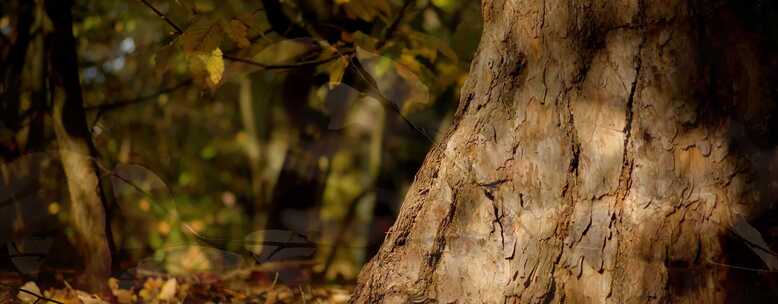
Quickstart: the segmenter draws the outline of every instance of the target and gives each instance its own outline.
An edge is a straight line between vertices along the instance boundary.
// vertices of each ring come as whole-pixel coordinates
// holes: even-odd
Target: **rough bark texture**
[[[478,53],[463,91],[455,122],[443,140],[431,150],[406,197],[398,220],[389,232],[379,253],[363,270],[352,303],[418,303],[641,302],[685,302],[706,303],[773,299],[777,291],[769,271],[778,269],[766,228],[774,226],[769,217],[774,201],[773,144],[768,135],[775,96],[769,85],[774,78],[775,56],[760,32],[744,17],[737,1],[629,0],[617,1],[483,0],[482,8],[485,25]]]

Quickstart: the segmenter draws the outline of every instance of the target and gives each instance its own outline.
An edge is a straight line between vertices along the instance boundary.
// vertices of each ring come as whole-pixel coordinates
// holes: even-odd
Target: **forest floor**
[[[63,286],[42,288],[32,281],[25,282],[19,279],[0,275],[0,304],[7,303],[61,303],[65,304],[140,303],[156,304],[171,303],[347,303],[353,286],[349,284],[317,284],[307,277],[303,278],[293,278],[300,273],[278,272],[268,272],[262,269],[243,269],[238,271],[221,274],[202,274],[183,276],[149,275],[135,275],[122,278],[111,278],[108,283],[112,295],[95,295],[73,288],[65,281]]]

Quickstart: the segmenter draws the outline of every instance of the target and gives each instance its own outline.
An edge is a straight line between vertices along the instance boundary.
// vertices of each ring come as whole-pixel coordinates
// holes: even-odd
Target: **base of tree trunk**
[[[777,301],[778,295],[773,274],[778,265],[768,228],[776,227],[768,215],[774,204],[774,145],[768,133],[776,120],[769,114],[774,108],[775,53],[758,22],[744,19],[744,5],[733,1],[576,1],[572,2],[484,0],[482,5],[485,28],[451,131],[430,153],[406,197],[399,216],[376,257],[363,269],[352,303],[446,303],[611,302],[616,303]]]

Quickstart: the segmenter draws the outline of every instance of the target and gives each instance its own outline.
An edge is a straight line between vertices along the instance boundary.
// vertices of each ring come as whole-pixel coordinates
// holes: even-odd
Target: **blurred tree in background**
[[[481,25],[479,1],[461,0],[260,0],[72,0],[72,24],[55,17],[68,7],[71,1],[8,0],[0,3],[0,44],[1,96],[0,155],[3,159],[0,199],[4,271],[53,284],[88,271],[95,258],[112,265],[110,275],[221,273],[245,266],[292,260],[300,261],[281,279],[303,282],[315,279],[353,281],[362,264],[376,252],[425,153],[452,116],[459,89],[480,37]],[[68,56],[67,45],[55,44],[57,32],[67,38],[72,29],[74,70],[68,71],[57,59]],[[94,190],[68,171],[90,168],[100,181]],[[79,134],[85,149],[69,149],[64,134]],[[69,168],[64,150],[76,153],[80,161]],[[95,191],[87,205],[73,193]],[[103,244],[110,249],[110,257],[89,248]],[[62,119],[83,127],[83,135],[63,124]],[[104,224],[106,233],[85,233]],[[77,89],[80,100],[68,88]],[[57,111],[63,101],[67,110]]]

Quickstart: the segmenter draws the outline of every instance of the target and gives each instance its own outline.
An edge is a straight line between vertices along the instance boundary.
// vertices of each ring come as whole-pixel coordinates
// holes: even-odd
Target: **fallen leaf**
[[[81,301],[82,304],[107,304],[109,303],[105,301],[94,295],[78,290],[77,289],[76,294],[77,298]]]
[[[23,303],[34,303],[40,298],[35,295],[42,295],[41,291],[35,282],[30,281],[21,286],[17,298]]]
[[[178,286],[177,281],[175,278],[171,278],[163,285],[161,290],[157,298],[162,301],[169,301],[174,299],[176,294],[177,284]]]

